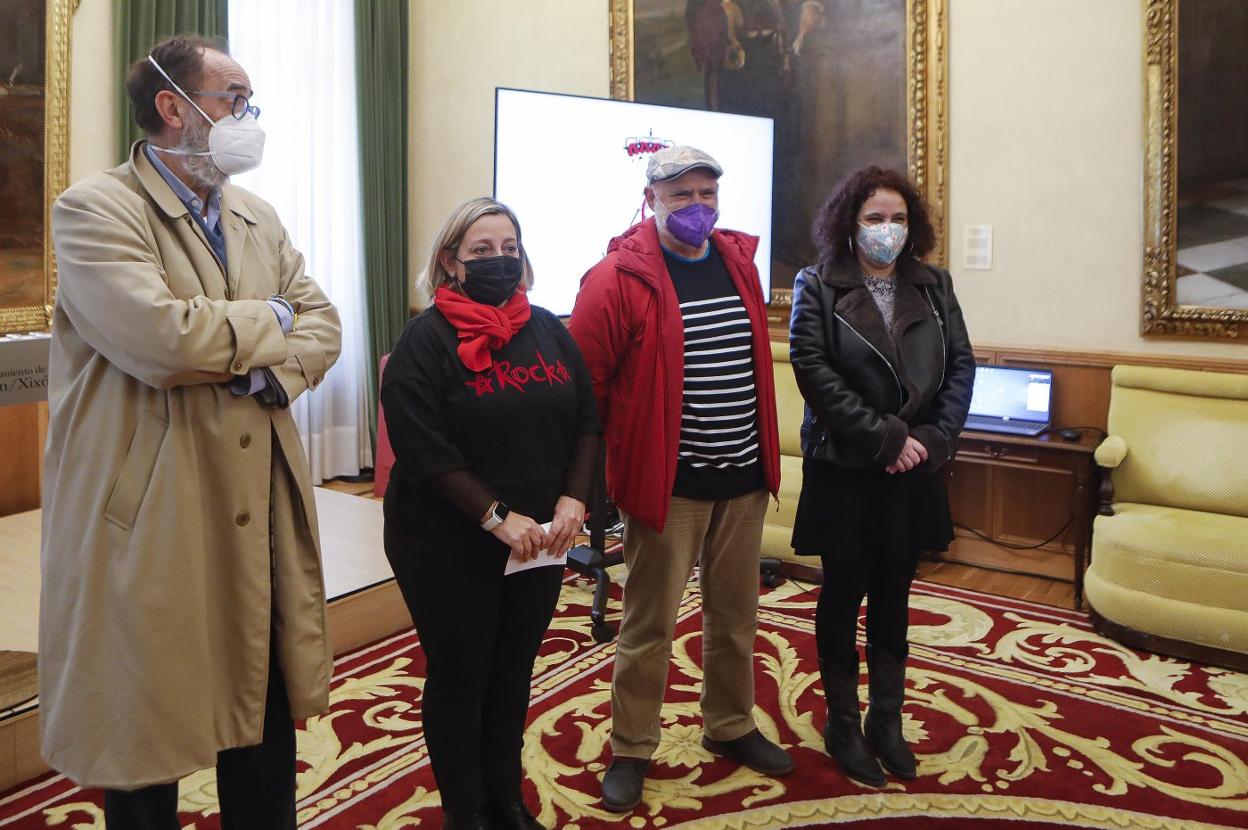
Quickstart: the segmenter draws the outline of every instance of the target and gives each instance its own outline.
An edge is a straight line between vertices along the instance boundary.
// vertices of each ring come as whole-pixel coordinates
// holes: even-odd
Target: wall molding
[[[1040,347],[985,343],[972,344],[976,355],[984,359],[1007,358],[1012,362],[1033,361],[1038,364],[1110,369],[1115,365],[1124,364],[1243,374],[1248,374],[1248,358],[1241,359],[1113,351],[1095,351],[1056,347]],[[771,342],[784,342],[788,340],[788,319],[778,320],[772,318],[769,330]]]
[[[1248,360],[1112,351],[1099,351],[1064,348],[1048,348],[981,343],[972,345],[978,362],[1029,368],[1045,368],[1053,371],[1054,396],[1051,417],[1055,428],[1076,427],[1106,428],[1112,383],[1111,373],[1114,366],[1122,364],[1188,370],[1248,374]],[[770,333],[772,342],[786,342],[788,338],[787,320],[777,321],[773,318]]]
[[[1092,368],[1110,369],[1120,364],[1248,374],[1248,359],[1231,359],[1114,351],[1087,351],[1070,349],[1026,347],[988,344],[975,344],[974,349],[976,354],[990,355],[999,360],[1006,359],[1012,362],[1034,361],[1038,364]]]

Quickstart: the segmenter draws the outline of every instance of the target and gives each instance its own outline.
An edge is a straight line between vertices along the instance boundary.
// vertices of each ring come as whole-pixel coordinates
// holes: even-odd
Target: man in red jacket
[[[716,229],[720,164],[699,149],[677,145],[655,153],[648,162],[645,198],[655,215],[611,241],[606,256],[584,276],[569,326],[592,375],[599,411],[606,424],[608,489],[625,517],[625,559],[629,569],[612,687],[612,762],[603,780],[603,804],[609,811],[628,812],[640,801],[645,774],[660,737],[660,716],[678,607],[688,577],[699,562],[704,624],[703,746],[765,774],[782,775],[794,768],[789,754],[759,733],[752,716],[754,701],[752,656],[757,620],[759,551],[768,492],[776,493],[779,483],[779,451],[773,376],[764,300],[754,259],[758,238]]]

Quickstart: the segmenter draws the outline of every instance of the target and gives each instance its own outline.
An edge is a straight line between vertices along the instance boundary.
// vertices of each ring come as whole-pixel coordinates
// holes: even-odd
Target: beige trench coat
[[[291,400],[320,382],[340,352],[338,313],[310,277],[273,209],[254,195],[229,185],[223,188],[221,218],[229,267],[223,270],[198,225],[143,153],[140,141],[127,163],[71,186],[55,204],[51,225],[60,273],[49,369],[50,425],[45,460],[39,672],[42,750],[47,763],[81,785],[128,789],[173,780],[215,764],[218,750],[261,742],[270,654],[270,625],[295,718],[325,710],[331,666],[314,498],[306,456],[289,411],[233,395],[218,377],[269,366]],[[300,313],[297,329],[286,336],[265,298],[281,293]]]

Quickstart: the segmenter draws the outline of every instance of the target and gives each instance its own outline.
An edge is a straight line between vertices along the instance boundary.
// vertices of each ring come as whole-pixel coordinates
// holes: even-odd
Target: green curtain
[[[228,36],[228,0],[113,0],[114,14],[114,34],[118,84],[118,129],[116,138],[119,161],[125,161],[132,143],[144,135],[135,123],[125,90],[125,78],[131,64],[147,55],[152,47],[164,38],[179,34],[195,34],[225,40]]]
[[[392,349],[408,317],[408,262],[407,227],[408,3],[391,0],[355,0],[356,54],[366,303],[368,328],[369,379],[368,398],[370,431],[375,441],[377,394],[377,368],[380,357]]]

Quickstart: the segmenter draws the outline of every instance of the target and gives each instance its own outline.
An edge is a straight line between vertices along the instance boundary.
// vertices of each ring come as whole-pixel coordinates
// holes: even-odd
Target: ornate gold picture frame
[[[1248,309],[1179,304],[1176,280],[1178,276],[1179,148],[1179,0],[1144,0],[1144,121],[1145,133],[1143,277],[1140,331],[1142,335],[1191,339],[1232,339],[1248,335]]]
[[[6,120],[16,128],[0,132],[0,150],[14,165],[25,164],[27,168],[11,170],[13,190],[4,196],[29,201],[24,215],[42,216],[41,232],[11,234],[0,254],[9,257],[0,264],[0,280],[7,281],[0,296],[21,298],[9,304],[0,303],[0,334],[46,330],[50,325],[56,287],[56,264],[50,236],[50,206],[68,183],[68,122],[71,22],[77,0],[27,0],[5,25],[13,27],[8,35],[16,43],[39,43],[39,25],[43,30],[43,73],[22,72],[24,60],[10,59],[14,64],[0,81],[15,116]],[[29,182],[32,168],[42,164],[42,186],[19,186],[16,181],[20,171]],[[30,123],[42,106],[42,136],[40,148],[39,125]],[[39,78],[43,88],[40,96],[37,83],[23,82],[22,78]],[[35,30],[30,32],[19,31],[25,26]]]
[[[937,234],[937,246],[928,259],[941,265],[947,262],[948,168],[948,108],[947,65],[948,0],[905,0],[905,125],[896,125],[897,131],[904,130],[908,174],[925,196]],[[608,0],[610,5],[611,77],[611,94],[614,99],[635,100],[637,60],[636,26],[634,0]],[[773,287],[771,301],[780,313],[791,303],[791,288]]]

